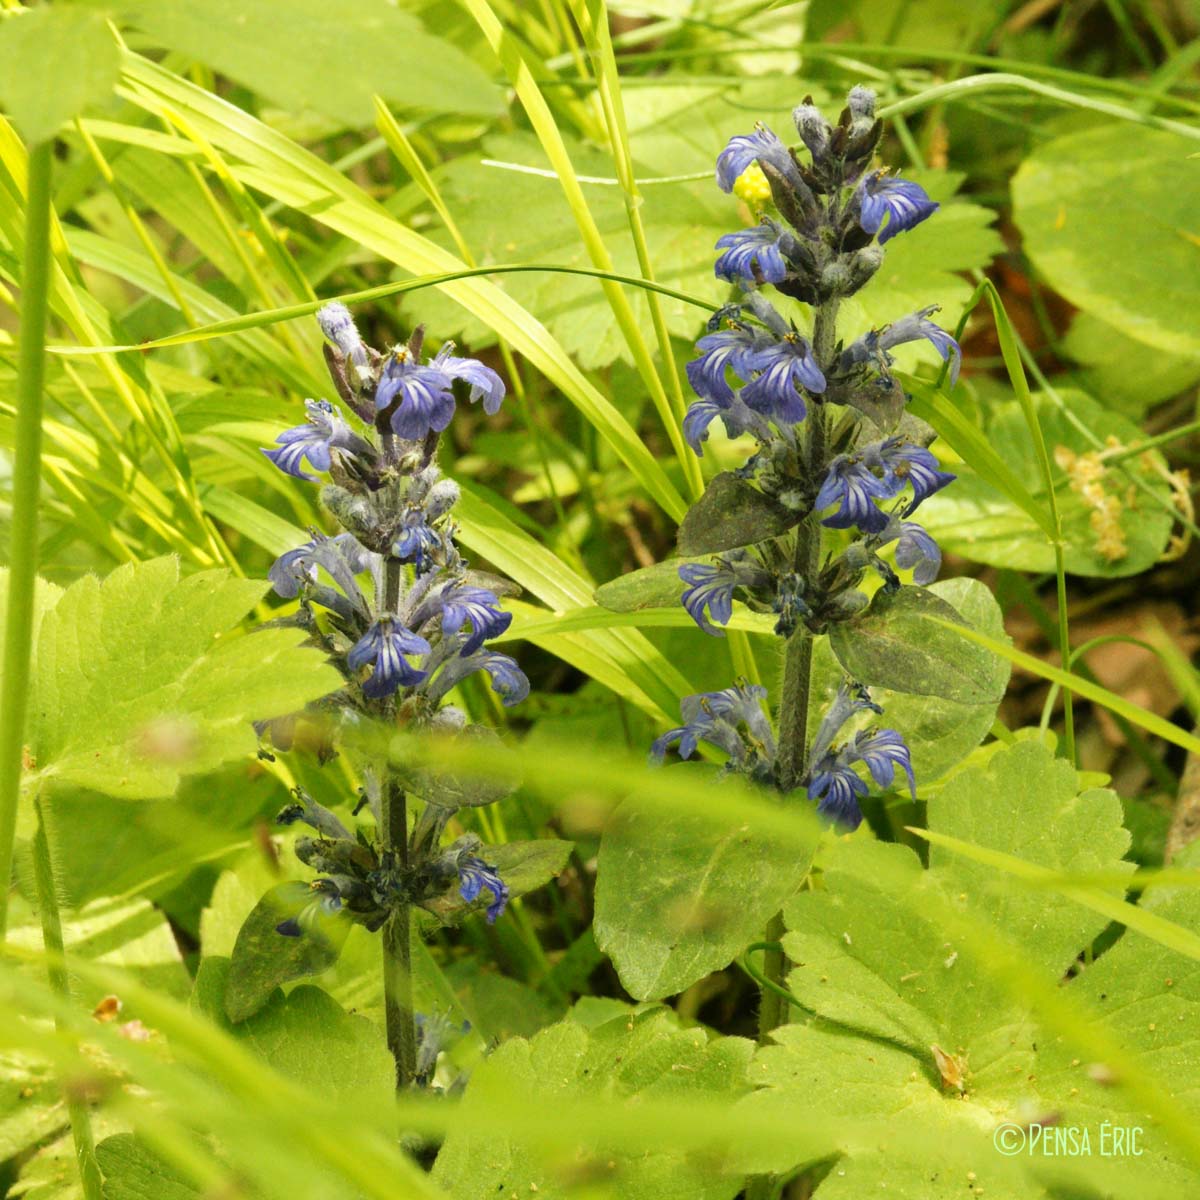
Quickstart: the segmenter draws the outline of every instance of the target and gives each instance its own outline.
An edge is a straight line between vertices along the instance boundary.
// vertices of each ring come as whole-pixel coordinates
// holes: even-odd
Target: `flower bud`
[[[355,495],[346,489],[336,485],[329,485],[322,489],[321,500],[323,504],[343,528],[352,534],[367,548],[382,552],[376,544],[381,528],[379,516],[368,496]]]
[[[830,151],[831,128],[820,112],[814,105],[806,103],[794,108],[793,119],[800,137],[810,152],[814,164],[819,166]]]
[[[436,731],[446,733],[457,733],[464,729],[466,724],[466,715],[461,709],[453,705],[447,705],[437,710],[431,721],[431,728]]]
[[[431,487],[425,507],[428,522],[432,522],[445,514],[458,502],[461,493],[459,487],[453,479],[442,479]]]
[[[857,251],[849,262],[847,288],[843,295],[850,295],[861,289],[881,266],[884,258],[884,250],[876,244],[871,244]]]

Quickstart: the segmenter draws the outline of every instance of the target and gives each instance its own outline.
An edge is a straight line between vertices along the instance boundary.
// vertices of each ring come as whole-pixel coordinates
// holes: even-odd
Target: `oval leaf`
[[[878,592],[866,612],[856,620],[832,627],[829,644],[848,674],[863,684],[972,704],[996,703],[1003,697],[1004,684],[993,654],[955,634],[945,623],[969,626],[956,609],[925,588],[906,586],[892,593]]]
[[[322,973],[337,961],[351,924],[346,917],[334,917],[306,925],[300,936],[287,936],[278,932],[276,927],[283,921],[294,918],[313,901],[313,894],[306,884],[294,881],[275,886],[263,896],[244,922],[234,945],[225,998],[225,1012],[234,1024],[245,1020],[263,1007],[277,987],[294,979]]]
[[[677,544],[682,555],[704,555],[734,549],[779,536],[799,522],[803,514],[785,507],[733,472],[721,472],[710,481],[704,493],[686,514],[678,532]]]

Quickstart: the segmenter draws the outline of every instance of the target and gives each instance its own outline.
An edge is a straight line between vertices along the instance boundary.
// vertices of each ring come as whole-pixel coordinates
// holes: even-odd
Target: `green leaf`
[[[422,769],[400,770],[406,786],[426,802],[452,811],[462,807],[479,807],[489,805],[509,795],[520,784],[520,774],[511,752],[500,739],[495,730],[490,727],[472,724],[463,729],[456,737],[466,743],[475,743],[473,750],[468,746],[468,752],[478,753],[485,748],[490,756],[486,773],[456,772]]]
[[[63,919],[63,935],[67,956],[83,962],[89,961],[123,969],[130,978],[169,997],[182,998],[187,995],[191,982],[172,930],[162,913],[146,900],[117,898],[92,901]],[[23,898],[13,897],[10,920],[13,924],[7,940],[26,951],[41,952],[44,944],[40,918]],[[84,1009],[92,1010],[112,989],[89,979],[75,987],[75,998]],[[147,1016],[134,1001],[124,1002],[120,1017],[122,1022]],[[28,970],[44,975],[43,963],[30,963]],[[28,868],[22,863],[18,874],[25,875]]]
[[[887,726],[900,730],[910,750],[914,772],[922,791],[964,760],[965,756],[987,736],[995,717],[999,703],[967,704],[943,698],[877,688],[872,690],[873,699],[883,707]],[[988,586],[975,579],[959,578],[933,584],[929,590],[952,605],[964,619],[992,638],[1007,642],[1002,613]],[[809,729],[815,729],[831,703],[845,672],[834,656],[827,638],[818,638],[814,647],[813,686],[810,696]],[[1007,662],[996,655],[996,686],[1002,691],[1010,674]]]
[[[556,839],[542,839],[533,841],[511,842],[500,845],[483,845],[478,852],[478,856],[495,867],[514,898],[540,888],[562,871],[573,847],[573,842]],[[486,892],[470,905],[462,899],[456,883],[441,896],[426,902],[421,906],[447,924],[456,923],[468,912],[483,911],[493,898]]]
[[[303,977],[320,974],[336,962],[349,931],[351,922],[341,914],[304,922],[300,936],[287,936],[278,932],[276,927],[285,920],[296,918],[313,903],[313,893],[306,883],[294,881],[277,885],[263,896],[244,922],[234,945],[224,1003],[227,1016],[234,1024],[243,1021],[261,1009],[281,984]]]
[[[785,507],[733,472],[725,471],[711,479],[703,494],[690,508],[679,528],[677,539],[678,551],[684,555],[704,555],[738,548],[780,536],[800,521],[803,515]]]
[[[340,677],[319,652],[302,645],[303,631],[283,628],[241,635],[232,629],[266,590],[264,583],[232,578],[226,571],[210,571],[180,579],[177,559],[163,558],[118,568],[103,582],[89,575],[72,585],[42,622],[36,669],[36,717],[29,741],[43,780],[75,784],[123,798],[148,799],[172,795],[183,775],[204,772],[255,753],[256,740],[251,721],[294,711],[342,686]]]
[[[485,1129],[494,1128],[494,1115],[515,1095],[535,1096],[546,1107],[604,1096],[612,1106],[634,1107],[639,1100],[731,1100],[746,1091],[745,1074],[753,1045],[742,1038],[709,1038],[700,1027],[681,1030],[673,1013],[655,1008],[606,1021],[589,1030],[571,1018],[544,1030],[530,1041],[514,1037],[489,1056],[473,1073],[459,1115],[440,1152],[432,1174],[435,1183],[456,1197],[530,1196],[560,1197],[574,1192],[570,1180],[599,1170],[624,1200],[730,1200],[741,1190],[741,1177],[725,1175],[714,1161],[688,1159],[664,1149],[631,1153],[617,1145],[599,1144],[564,1158],[562,1152],[471,1127],[476,1113],[487,1114]]]
[[[1105,407],[1137,421],[1154,405],[1179,394],[1200,380],[1200,355],[1174,355],[1130,337],[1127,333],[1088,314],[1078,312],[1060,343],[1060,350],[1078,365],[1073,381],[1079,389],[1093,396],[1103,397]]]
[[[996,656],[947,630],[943,623],[968,624],[951,605],[931,591],[917,586],[905,586],[893,592],[877,591],[868,610],[852,621],[832,626],[829,643],[847,673],[858,682],[923,696],[931,696],[966,704],[998,703],[1003,697],[1008,671]]]
[[[96,1146],[97,1161],[104,1175],[103,1200],[202,1200],[203,1194],[177,1172],[175,1168],[135,1135],[123,1133],[105,1139]]]
[[[1096,484],[1101,503],[1111,506],[1114,520],[1097,515],[1098,508],[1070,485],[1073,478],[1085,485],[1094,473],[1089,460],[1070,477],[1057,460],[1064,451],[1079,456],[1096,455],[1097,441],[1103,451],[1137,445],[1145,437],[1133,423],[1080,392],[1061,388],[1057,393],[1062,406],[1046,393],[1034,395],[1034,404],[1050,455],[1064,537],[1067,572],[1083,576],[1120,577],[1140,573],[1155,563],[1164,550],[1173,524],[1171,491],[1163,476],[1165,461],[1157,451],[1122,458],[1121,467],[1099,460]],[[1044,531],[1010,499],[977,476],[963,471],[955,484],[922,504],[920,521],[945,549],[978,562],[1027,571],[1054,571],[1054,552]],[[1044,506],[1045,492],[1031,435],[1018,403],[993,404],[985,432],[988,443]],[[1139,480],[1161,499],[1161,505],[1131,485],[1131,477]]]
[[[626,574],[603,584],[595,591],[594,597],[598,605],[613,612],[628,613],[650,608],[675,608],[679,606],[682,593],[686,586],[680,579],[679,567],[689,559],[671,559]]]
[[[594,929],[598,946],[612,958],[623,985],[633,997],[644,1001],[676,994],[732,961],[761,931],[764,924],[804,879],[812,856],[780,855],[774,840],[740,821],[722,825],[703,815],[665,817],[661,807],[633,796],[618,807],[604,833],[599,851]],[[698,787],[713,787],[711,767],[684,765],[670,769],[693,771]]]
[[[60,6],[40,6],[0,22],[0,99],[25,140],[32,144],[54,137],[60,127],[89,107],[110,97],[119,71],[118,46],[102,15]]]
[[[172,803],[126,800],[75,787],[47,787],[41,797],[62,902],[74,907],[100,896],[141,892],[152,898],[162,896],[199,865],[217,859],[224,852],[246,843],[252,821],[279,795],[279,781],[254,765],[239,765],[208,776],[184,777]],[[106,853],[96,855],[95,829],[105,829]]]
[[[414,16],[383,0],[356,0],[352,6],[331,5],[320,0],[289,0],[285,21],[290,52],[279,53],[280,11],[270,0],[212,0],[200,10],[186,0],[120,0],[111,6],[156,43],[198,59],[293,113],[317,112],[352,128],[373,123],[372,96],[377,93],[401,107],[494,117],[503,109],[500,92],[479,67],[455,46],[426,32]]]
[[[880,1139],[851,1139],[828,1194],[856,1197],[886,1168],[890,1192],[905,1200],[956,1195],[969,1168],[985,1195],[1012,1199],[1065,1193],[1043,1190],[1042,1159],[1034,1153],[1008,1159],[996,1153],[991,1135],[1004,1122],[1023,1125],[1052,1113],[1057,1126],[1089,1128],[1094,1159],[1063,1164],[1084,1172],[1075,1185],[1105,1183],[1121,1195],[1187,1194],[1197,1183],[1134,1094],[1105,1085],[1103,1069],[1057,1027],[1049,1029],[993,961],[989,930],[1015,947],[1046,993],[1072,1005],[1081,1034],[1096,1023],[1147,1068],[1173,1080],[1193,1077],[1198,1053],[1186,1029],[1196,1002],[1191,989],[1174,990],[1190,973],[1190,960],[1131,932],[1089,966],[1076,960],[1105,928],[1106,917],[1076,903],[1049,903],[1045,889],[996,887],[996,870],[933,846],[928,869],[905,847],[850,837],[831,846],[821,889],[799,893],[785,906],[785,947],[794,964],[787,987],[803,1007],[759,1054],[750,1075],[768,1089],[756,1102],[786,1097],[800,1107],[792,1115],[802,1124],[805,1111],[885,1120],[893,1133]],[[929,802],[929,828],[1056,872],[1085,876],[1133,870],[1121,857],[1128,845],[1119,798],[1106,789],[1080,791],[1075,770],[1036,741],[997,751],[986,767],[964,771]],[[1142,1127],[1143,1158],[1102,1158],[1097,1142],[1103,1124]],[[1172,897],[1159,911],[1182,926],[1193,925],[1200,914],[1200,894],[1193,888],[1147,894],[1147,905]],[[933,1046],[956,1059],[963,1072],[961,1092],[939,1066]],[[804,1147],[799,1155],[816,1159],[834,1149],[829,1144]],[[937,1154],[937,1187],[930,1189],[930,1153]],[[1102,889],[1117,900],[1125,891],[1118,881]]]
[[[1015,216],[1025,250],[1046,282],[1078,308],[1111,325],[1126,336],[1175,354],[1194,357],[1200,354],[1200,336],[1191,315],[1200,304],[1200,250],[1194,198],[1196,179],[1195,142],[1175,134],[1120,124],[1107,124],[1044,143],[1023,163],[1011,181]],[[1120,255],[1103,252],[1108,246],[1121,246]]]

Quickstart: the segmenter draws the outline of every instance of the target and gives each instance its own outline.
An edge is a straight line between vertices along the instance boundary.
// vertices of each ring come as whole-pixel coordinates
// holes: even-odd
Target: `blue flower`
[[[876,783],[883,789],[893,785],[896,767],[901,768],[907,776],[911,796],[915,800],[915,782],[909,749],[898,732],[889,728],[873,731],[861,731],[856,734],[851,744],[853,754],[866,765]]]
[[[492,690],[499,695],[505,707],[512,707],[526,698],[530,690],[529,682],[516,661],[509,656],[492,651],[472,655],[463,661],[479,663],[475,669],[482,669],[488,673],[492,682]]]
[[[809,342],[797,333],[788,333],[781,340],[756,349],[746,360],[746,365],[762,373],[741,391],[740,397],[748,407],[769,417],[780,425],[793,425],[805,418],[807,408],[797,388],[802,387],[813,393],[825,392],[826,381],[812,353]]]
[[[430,433],[441,433],[450,424],[456,406],[451,384],[456,378],[469,384],[469,400],[473,403],[482,399],[485,412],[493,416],[498,410],[505,395],[504,384],[496,372],[475,360],[452,356],[453,344],[448,342],[429,364],[421,365],[406,347],[397,347],[385,364],[375,394],[376,410],[384,411],[399,402],[391,414],[390,423],[396,435],[409,440],[421,440]]]
[[[883,330],[879,336],[879,346],[885,351],[898,345],[922,339],[928,340],[935,348],[944,362],[950,362],[949,381],[951,388],[956,384],[961,366],[962,354],[959,344],[949,333],[928,319],[930,315],[938,310],[938,306],[931,306],[902,318]]]
[[[866,783],[853,769],[853,763],[864,762],[878,786],[885,788],[892,786],[897,766],[903,769],[908,777],[911,794],[915,800],[915,779],[913,775],[909,750],[898,732],[888,729],[860,731],[838,751],[827,753],[810,773],[807,788],[808,798],[819,801],[817,811],[852,829],[861,824],[862,816],[858,801],[869,792]]]
[[[779,138],[763,124],[759,123],[752,134],[734,136],[718,157],[715,177],[722,192],[730,193],[738,177],[756,160],[770,164],[787,178],[798,175],[794,162],[787,148]]]
[[[897,767],[905,770],[914,800],[915,786],[909,749],[895,730],[877,729],[857,732],[840,748],[833,743],[844,723],[859,711],[882,712],[872,701],[866,689],[857,684],[844,684],[818,730],[810,752],[810,766],[805,782],[808,798],[818,801],[819,812],[850,828],[856,828],[863,818],[858,801],[868,793],[867,783],[853,770],[854,763],[863,762],[879,787],[886,788],[893,784]]]
[[[904,521],[897,517],[892,517],[877,544],[881,546],[896,541],[895,562],[903,570],[913,570],[913,582],[922,586],[932,583],[939,573],[942,557],[940,549],[928,532],[915,522]]]
[[[724,250],[715,263],[714,269],[717,276],[735,282],[740,279],[752,285],[762,281],[774,283],[782,281],[787,274],[788,265],[783,256],[781,245],[785,233],[772,222],[768,220],[755,227],[724,235],[716,242],[716,248]]]
[[[442,608],[442,633],[448,637],[457,634],[468,620],[471,625],[471,632],[459,651],[463,655],[471,655],[481,647],[484,641],[498,636],[508,629],[512,621],[512,614],[500,610],[498,598],[491,591],[459,582],[443,590],[438,598]]]
[[[698,456],[703,456],[702,442],[708,438],[708,426],[719,415],[729,438],[736,438],[748,432],[752,433],[764,442],[770,439],[770,429],[763,417],[749,410],[736,395],[731,404],[727,407],[713,401],[701,399],[692,403],[685,415],[683,426],[685,439]]]
[[[732,597],[734,589],[739,586],[755,589],[765,586],[773,581],[772,575],[752,560],[745,549],[737,549],[719,556],[715,565],[683,563],[677,570],[681,580],[689,585],[681,595],[681,602],[700,628],[711,636],[724,636],[705,616],[706,609],[713,620],[726,625],[732,616]]]
[[[499,695],[505,707],[512,707],[528,697],[530,689],[529,681],[513,658],[495,651],[479,650],[471,654],[456,654],[445,661],[422,690],[429,701],[435,705],[465,678],[480,670],[486,671],[491,678],[492,690]]]
[[[366,350],[348,308],[340,302],[333,302],[322,307],[315,315],[324,337],[331,341],[354,367],[360,383],[367,382],[372,375]]]
[[[731,367],[744,383],[752,378],[748,360],[759,344],[759,337],[747,326],[736,326],[730,329],[718,331],[701,337],[695,345],[702,355],[685,366],[689,381],[698,396],[727,408],[733,402],[734,394],[725,377],[726,368]]]
[[[314,470],[324,472],[331,468],[331,451],[335,448],[354,454],[370,453],[370,447],[364,440],[355,435],[334,406],[325,400],[305,400],[305,407],[308,419],[306,424],[286,430],[277,437],[278,447],[261,449],[264,455],[286,474],[312,482],[318,482],[317,477],[305,471],[302,466],[305,458]]]
[[[399,401],[389,419],[395,435],[408,440],[421,440],[431,432],[441,433],[449,425],[455,410],[455,402],[451,387],[451,378],[446,372],[418,362],[406,347],[396,348],[385,364],[375,394],[375,405],[378,411],[385,411]]]
[[[429,565],[431,552],[435,550],[441,545],[442,539],[438,532],[429,526],[425,511],[420,508],[409,508],[404,515],[402,527],[392,547],[392,553],[403,562],[412,562],[418,574],[423,573]]]
[[[404,654],[427,654],[431,647],[426,640],[403,626],[392,616],[384,615],[375,622],[349,652],[347,660],[349,667],[356,671],[369,662],[375,663],[373,673],[362,685],[363,695],[375,699],[392,694],[399,687],[413,686],[426,678],[425,672],[412,667],[404,658]]]
[[[878,454],[886,473],[896,483],[892,495],[897,494],[906,483],[911,485],[914,497],[904,514],[911,515],[923,500],[955,480],[957,476],[939,470],[937,460],[931,452],[920,446],[909,443],[898,437],[892,437],[879,444]]]
[[[453,379],[460,379],[469,385],[469,401],[473,404],[482,398],[484,411],[488,415],[496,415],[506,394],[505,385],[498,374],[492,369],[473,359],[452,356],[453,344],[448,342],[439,352],[430,364],[433,369],[440,370]]]
[[[850,766],[833,759],[822,769],[812,773],[807,788],[808,798],[818,802],[818,812],[851,829],[857,828],[863,818],[858,800],[867,795],[869,789],[862,779]]]
[[[855,340],[841,355],[839,366],[842,371],[847,371],[856,365],[876,360],[885,368],[894,361],[887,351],[899,345],[923,339],[928,340],[935,348],[944,361],[950,363],[949,376],[950,387],[954,386],[958,379],[962,358],[961,348],[951,335],[927,318],[938,309],[936,305],[929,307],[904,317],[881,330],[872,330]]]
[[[703,457],[702,443],[708,438],[708,426],[725,411],[722,406],[711,400],[700,399],[690,405],[685,416],[682,427],[685,439],[697,456]]]
[[[848,528],[854,525],[866,532],[880,533],[888,524],[888,516],[874,502],[891,498],[897,490],[892,479],[877,473],[867,456],[860,452],[853,455],[838,455],[832,462],[813,505],[818,511],[836,503],[839,507],[836,513],[823,519],[822,524],[834,528]]]
[[[884,243],[896,234],[911,229],[934,213],[939,205],[931,199],[920,185],[912,181],[888,176],[882,171],[875,171],[865,177],[859,187],[858,194],[861,205],[859,222],[864,231],[873,234],[878,233],[886,215],[888,222],[878,236],[879,244]]]
[[[768,693],[761,685],[739,684],[722,691],[696,694],[681,700],[681,714],[684,724],[663,734],[652,744],[651,757],[654,762],[662,762],[668,746],[677,743],[680,758],[690,758],[700,741],[706,741],[728,753],[736,767],[768,768],[775,755],[774,737],[760,703]],[[744,724],[752,744],[748,747],[740,729]]]
[[[368,554],[350,533],[343,533],[332,539],[316,533],[311,541],[280,556],[268,571],[268,577],[277,595],[284,599],[296,599],[303,589],[309,597],[325,607],[351,618],[354,610],[365,615],[367,608],[355,576],[369,565]],[[323,567],[341,590],[340,594],[318,583],[318,566]]]
[[[731,619],[733,592],[739,581],[734,571],[725,562],[715,566],[700,564],[683,564],[678,571],[680,578],[689,585],[682,594],[681,603],[701,630],[712,636],[724,637],[723,631],[714,627],[705,614],[706,608],[714,621],[724,626]]]
[[[826,756],[843,726],[857,713],[865,711],[881,714],[883,709],[872,701],[868,689],[860,684],[848,681],[841,684],[829,709],[817,729],[809,754],[810,763],[818,763]]]
[[[509,889],[500,876],[496,868],[473,854],[460,857],[458,867],[460,896],[468,903],[473,903],[485,888],[492,894],[492,901],[486,909],[486,919],[490,925],[504,912],[509,898]]]

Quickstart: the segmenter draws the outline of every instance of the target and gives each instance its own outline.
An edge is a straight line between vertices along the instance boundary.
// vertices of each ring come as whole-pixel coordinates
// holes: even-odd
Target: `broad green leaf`
[[[315,910],[313,894],[307,883],[292,881],[275,886],[263,896],[242,925],[233,949],[224,1001],[226,1015],[234,1024],[243,1021],[261,1009],[280,985],[302,977],[321,974],[336,962],[350,929],[350,920],[341,914],[326,917]],[[286,920],[300,918],[303,912],[300,936],[288,936],[278,932],[277,926]]]
[[[959,764],[988,734],[1000,703],[967,704],[943,698],[877,688],[872,690],[872,696],[884,709],[883,723],[900,731],[910,749],[919,792]],[[929,590],[948,603],[975,628],[1001,642],[1008,643],[1002,613],[990,589],[981,580],[958,578],[932,584]],[[823,681],[824,695],[819,708],[810,707],[810,729],[833,697],[842,673],[825,640],[819,640],[814,658],[817,678]],[[993,657],[993,683],[998,695],[1003,693],[1012,668],[998,655]],[[820,663],[827,665],[822,673]]]
[[[779,855],[776,841],[737,819],[724,825],[705,815],[668,815],[650,801],[631,796],[618,807],[603,835],[598,862],[594,929],[598,946],[611,957],[625,989],[638,1000],[655,999],[673,995],[731,962],[761,931],[766,922],[800,885],[809,868],[811,856]],[[719,787],[711,770],[698,764],[670,768],[692,772],[698,787]]]
[[[53,1071],[49,1064],[15,1052],[6,1051],[0,1058],[0,1156],[9,1161],[45,1141],[64,1126],[66,1119]]]
[[[681,558],[669,560],[636,570],[602,584],[595,592],[596,603],[611,612],[629,613],[652,608],[677,608],[686,585],[680,580],[679,567],[690,560]]]
[[[62,125],[90,106],[103,102],[111,95],[119,70],[119,56],[116,42],[102,15],[62,6],[40,6],[0,22],[0,99],[28,144],[41,142],[54,136]]]
[[[145,899],[108,898],[92,901],[63,920],[63,938],[68,957],[123,969],[132,979],[170,997],[184,998],[191,984],[173,933],[163,914]],[[13,897],[8,942],[27,951],[42,951],[43,939],[40,918],[22,898]],[[75,987],[75,999],[90,1012],[111,990],[90,980]],[[141,1018],[146,1014],[126,998],[118,1018],[123,1022]],[[32,963],[27,969],[42,976],[45,967]],[[26,864],[18,862],[18,876],[26,875]]]
[[[502,107],[500,93],[478,66],[456,47],[427,33],[413,16],[382,0],[357,0],[350,6],[330,5],[319,0],[290,0],[285,15],[267,0],[211,0],[201,12],[185,0],[121,0],[110,6],[156,43],[196,58],[295,114],[313,110],[351,127],[372,124],[372,96],[377,93],[402,107],[487,116],[497,115]],[[286,36],[291,52],[280,53],[279,37]]]
[[[690,508],[679,528],[677,539],[679,553],[686,555],[710,554],[738,548],[780,536],[798,522],[802,516],[765,494],[735,473],[725,471],[710,480],[703,494]]]
[[[1103,398],[1104,406],[1137,421],[1153,406],[1180,393],[1200,380],[1200,353],[1184,356],[1171,354],[1130,337],[1127,333],[1085,312],[1077,313],[1060,344],[1060,350],[1077,364],[1074,383],[1090,395]]]
[[[1067,571],[1075,575],[1113,577],[1136,574],[1149,568],[1163,553],[1172,525],[1170,488],[1163,477],[1165,462],[1157,451],[1123,457],[1119,467],[1102,456],[1138,444],[1144,436],[1129,420],[1100,406],[1085,394],[1064,388],[1058,394],[1064,408],[1044,393],[1033,397],[1050,456],[1064,535]],[[1054,571],[1054,554],[1045,532],[1005,495],[979,477],[963,471],[954,485],[923,503],[919,520],[945,549],[979,562],[1028,571]],[[1017,402],[994,405],[985,432],[989,444],[1043,505],[1045,494],[1030,432]],[[1163,501],[1159,505],[1132,484],[1136,478]],[[1080,425],[1100,441],[1100,449],[1083,434]],[[1066,472],[1059,459],[1074,465]]]
[[[1193,142],[1175,134],[1120,124],[1108,124],[1043,143],[1021,166],[1011,181],[1015,216],[1026,251],[1047,283],[1079,308],[1116,328],[1121,334],[1174,354],[1194,357],[1200,353],[1200,336],[1190,315],[1200,302],[1200,237],[1194,197],[1200,173]],[[1120,246],[1120,254],[1103,253],[1104,246]]]
[[[73,584],[42,622],[36,670],[36,716],[29,740],[42,779],[75,784],[124,798],[145,799],[172,795],[182,775],[203,772],[254,753],[256,741],[251,722],[293,711],[341,686],[341,678],[319,652],[303,646],[300,630],[270,629],[240,636],[233,628],[267,589],[263,583],[233,578],[221,570],[180,578],[177,559],[164,558],[117,569],[102,582],[90,575]]]
[[[203,1193],[196,1188],[169,1163],[135,1135],[123,1133],[105,1139],[96,1146],[96,1157],[104,1177],[103,1200],[202,1200]]]
[[[200,864],[215,861],[233,848],[246,844],[252,820],[272,803],[282,805],[280,781],[252,765],[231,767],[212,775],[184,778],[171,804],[164,805],[156,801],[130,801],[75,787],[47,787],[41,798],[60,889],[60,899],[73,907],[100,896],[139,892],[151,898],[160,898]],[[96,854],[96,829],[104,829],[106,853]]]
[[[880,1143],[850,1145],[829,1195],[853,1197],[890,1162],[889,1193],[912,1200],[955,1195],[969,1158],[983,1194],[1011,1199],[1060,1194],[1043,1190],[1040,1156],[1023,1154],[1013,1163],[996,1153],[991,1136],[1004,1123],[1023,1126],[1053,1114],[1057,1126],[1084,1127],[1098,1140],[1101,1124],[1143,1127],[1144,1158],[1096,1163],[1125,1183],[1113,1194],[1146,1196],[1195,1187],[1196,1181],[1132,1097],[1101,1082],[1104,1072],[1027,1007],[990,961],[988,943],[946,920],[948,910],[1014,945],[1046,991],[1080,1003],[1079,1019],[1105,1025],[1109,1005],[1120,1023],[1113,1031],[1141,1064],[1172,1080],[1195,1073],[1194,1050],[1181,1029],[1191,992],[1163,994],[1163,978],[1181,981],[1190,974],[1189,960],[1131,932],[1089,967],[1075,960],[1105,928],[1106,918],[1076,903],[1049,903],[1045,890],[997,886],[996,871],[934,847],[928,869],[905,847],[875,843],[859,837],[838,840],[824,865],[823,889],[798,893],[785,908],[785,946],[795,966],[787,981],[790,990],[818,1022],[784,1026],[750,1072],[772,1092],[861,1117],[875,1115],[895,1124],[896,1137]],[[1080,791],[1074,769],[1035,741],[999,750],[985,766],[958,774],[929,804],[929,828],[1058,872],[1083,875],[1133,870],[1121,857],[1128,845],[1119,798],[1104,789]],[[943,1134],[935,1182],[916,1173],[922,1157],[904,1145],[911,1129]],[[1174,896],[1189,911],[1199,902],[1194,888]],[[955,1060],[949,1074],[933,1052],[934,1046]],[[1195,923],[1196,912],[1166,914],[1184,925]],[[814,1088],[817,1078],[837,1080],[840,1086]],[[1104,890],[1119,898],[1124,889],[1116,882]],[[961,1090],[952,1078],[955,1065],[962,1071]],[[1074,965],[1078,977],[1061,982]]]
[[[965,641],[946,628],[944,623],[964,624],[963,618],[950,604],[925,587],[905,586],[893,592],[877,591],[868,610],[854,620],[831,627],[829,644],[848,674],[859,683],[968,704],[996,704],[1002,699],[1008,672],[992,653]]]
[[[753,1046],[741,1038],[709,1038],[700,1027],[681,1030],[673,1013],[654,1007],[603,1022],[589,1030],[570,1018],[537,1034],[530,1042],[517,1037],[501,1045],[472,1075],[459,1117],[440,1151],[432,1180],[454,1197],[537,1196],[553,1200],[575,1194],[579,1179],[599,1171],[623,1200],[731,1200],[741,1190],[741,1177],[725,1175],[714,1162],[687,1158],[667,1150],[633,1153],[601,1143],[588,1151],[566,1155],[496,1133],[473,1129],[474,1114],[501,1110],[513,1095],[534,1096],[550,1110],[555,1104],[603,1096],[614,1106],[635,1107],[639,1100],[733,1099],[746,1091],[745,1072]]]
[[[35,583],[32,622],[32,635],[30,649],[31,661],[36,662],[38,643],[42,620],[45,614],[55,607],[63,593],[63,588],[38,576]],[[5,566],[0,566],[0,628],[6,628],[9,569]],[[4,670],[3,656],[0,654],[0,681],[2,681]]]
[[[226,959],[218,957],[203,961],[191,998],[191,1008],[227,1031],[274,1070],[362,1116],[372,1128],[391,1131],[390,1107],[394,1096],[395,1068],[380,1027],[363,1016],[350,1013],[322,989],[305,983],[286,992],[274,991],[264,1006],[240,1021],[229,1024],[229,988],[234,966]]]

